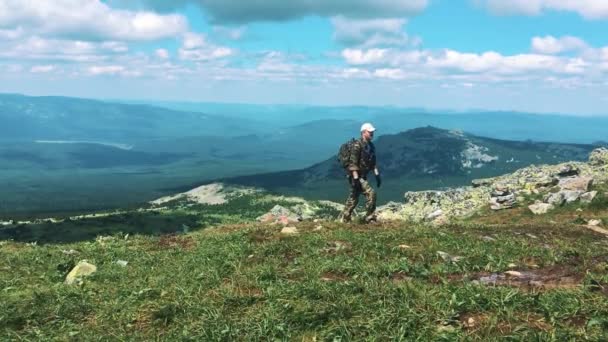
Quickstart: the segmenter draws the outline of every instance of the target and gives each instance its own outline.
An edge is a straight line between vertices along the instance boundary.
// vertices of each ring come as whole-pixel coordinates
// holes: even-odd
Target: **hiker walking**
[[[370,123],[364,123],[361,127],[361,136],[359,140],[354,139],[342,145],[340,149],[339,156],[340,161],[347,172],[347,176],[350,187],[350,194],[346,201],[344,211],[342,212],[340,220],[343,222],[350,222],[353,210],[355,209],[359,201],[359,197],[362,193],[366,199],[366,215],[364,219],[366,223],[376,220],[375,214],[376,204],[376,192],[369,183],[367,179],[368,173],[373,170],[378,188],[381,186],[381,178],[380,173],[376,165],[376,158],[375,147],[372,141],[375,130],[374,126]]]

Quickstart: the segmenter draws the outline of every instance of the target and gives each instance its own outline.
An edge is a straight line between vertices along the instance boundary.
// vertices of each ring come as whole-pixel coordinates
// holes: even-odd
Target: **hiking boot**
[[[367,223],[377,222],[377,218],[375,214],[370,214],[372,215],[368,215],[364,218],[364,222]]]

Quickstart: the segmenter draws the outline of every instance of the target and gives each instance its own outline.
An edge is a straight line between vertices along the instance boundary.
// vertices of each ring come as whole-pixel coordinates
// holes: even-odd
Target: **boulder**
[[[599,166],[608,165],[608,149],[603,147],[594,150],[590,153],[589,160],[588,160],[590,165],[595,166]]]
[[[546,203],[536,203],[534,204],[528,206],[528,207],[532,212],[533,214],[537,215],[544,214],[551,210],[555,208],[552,204]]]
[[[563,190],[587,192],[593,183],[593,177],[587,177],[579,176],[577,177],[565,178],[560,180],[558,186]]]

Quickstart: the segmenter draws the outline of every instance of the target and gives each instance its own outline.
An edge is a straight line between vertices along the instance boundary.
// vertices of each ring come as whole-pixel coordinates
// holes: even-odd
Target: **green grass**
[[[593,233],[573,225],[532,225],[493,227],[470,223],[438,228],[404,224],[377,226],[349,226],[323,221],[323,230],[313,231],[317,223],[299,223],[300,235],[291,237],[280,236],[280,227],[248,223],[201,230],[182,235],[122,235],[76,243],[37,245],[4,241],[0,248],[0,327],[0,339],[15,340],[303,340],[484,340],[605,340],[608,336],[608,298],[603,290],[608,284],[608,243]],[[546,290],[523,287],[478,285],[472,281],[484,274],[507,271],[510,263],[518,264],[516,269],[568,271],[578,282],[575,288]],[[83,258],[98,266],[98,272],[86,278],[82,286],[62,285],[65,275],[74,264]],[[464,257],[456,263],[447,262],[437,255],[437,250]],[[129,261],[126,268],[116,264],[117,259]],[[66,255],[63,250],[76,250],[76,255]],[[490,235],[495,241],[483,240]],[[475,323],[468,327],[469,317]]]

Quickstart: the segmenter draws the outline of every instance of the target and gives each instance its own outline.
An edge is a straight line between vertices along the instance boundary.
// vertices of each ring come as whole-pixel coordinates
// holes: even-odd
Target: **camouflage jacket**
[[[375,147],[372,141],[368,142],[361,138],[354,143],[351,150],[350,161],[348,167],[348,171],[358,171],[359,174],[363,176],[376,167],[376,158]]]

